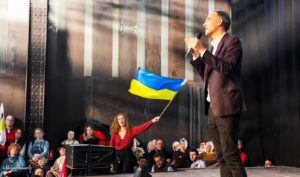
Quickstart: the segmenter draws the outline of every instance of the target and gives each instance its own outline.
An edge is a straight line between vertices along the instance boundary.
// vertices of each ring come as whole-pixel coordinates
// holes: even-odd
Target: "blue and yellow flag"
[[[181,89],[185,82],[185,80],[180,79],[176,79],[165,77],[163,77],[147,71],[139,67],[136,75],[134,79],[132,79],[129,91],[132,94],[145,98],[151,99],[168,100],[172,100],[180,89]]]

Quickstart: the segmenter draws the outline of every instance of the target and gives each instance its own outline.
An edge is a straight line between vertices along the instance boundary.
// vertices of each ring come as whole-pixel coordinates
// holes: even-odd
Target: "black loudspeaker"
[[[112,147],[97,145],[93,145],[82,144],[78,145],[71,145],[66,147],[66,166],[71,170],[80,170],[84,171],[84,174],[89,174],[93,171],[97,169],[109,169],[111,164],[115,164],[115,149]]]

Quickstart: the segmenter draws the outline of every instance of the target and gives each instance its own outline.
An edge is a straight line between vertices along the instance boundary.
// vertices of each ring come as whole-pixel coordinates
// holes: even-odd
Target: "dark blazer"
[[[241,75],[242,53],[242,46],[240,41],[237,37],[230,35],[226,33],[221,40],[216,51],[215,56],[207,50],[201,58],[201,56],[195,60],[191,59],[191,63],[198,72],[205,83],[205,101],[207,96],[207,87],[209,88],[210,104],[211,109],[214,116],[225,116],[238,114],[242,112],[247,110],[246,106],[244,101],[242,88],[241,83]],[[207,114],[208,107],[206,107],[206,112]]]

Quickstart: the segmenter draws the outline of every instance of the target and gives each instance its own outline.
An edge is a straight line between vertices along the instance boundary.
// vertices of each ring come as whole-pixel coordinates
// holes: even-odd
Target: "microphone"
[[[185,57],[185,58],[190,57],[192,57],[192,49],[189,49],[186,54]],[[200,31],[197,36],[197,39],[200,40],[202,36],[202,34]]]

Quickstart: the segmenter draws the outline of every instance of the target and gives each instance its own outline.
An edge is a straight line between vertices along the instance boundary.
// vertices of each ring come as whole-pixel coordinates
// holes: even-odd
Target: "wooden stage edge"
[[[261,167],[247,167],[246,169],[248,176],[249,177],[300,177],[300,168],[283,166],[278,166],[274,167],[267,168]],[[154,177],[184,177],[220,177],[219,168],[208,168],[204,169],[183,169],[183,171],[170,172],[166,173],[149,173]],[[98,177],[110,177],[114,176],[123,177],[133,177],[134,174],[113,174],[109,175],[102,175]]]

